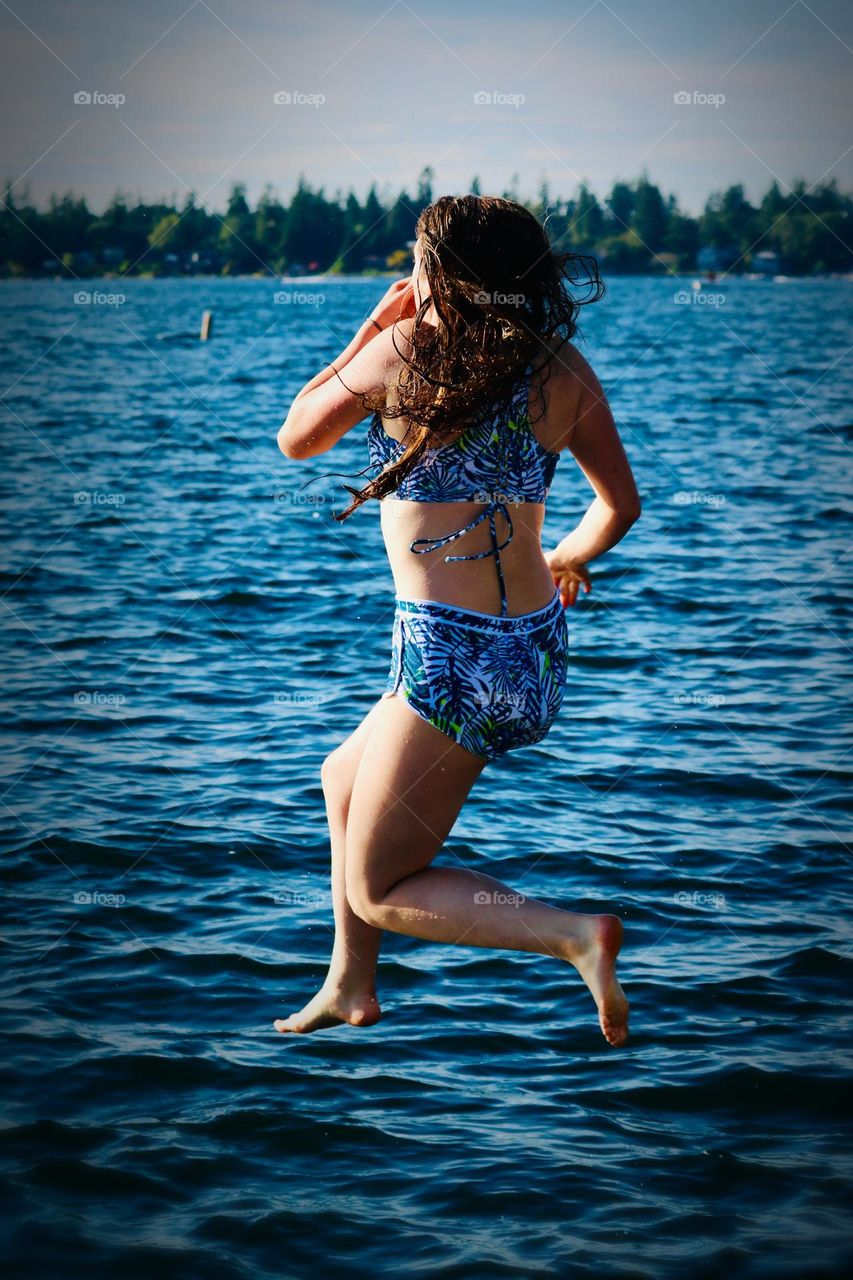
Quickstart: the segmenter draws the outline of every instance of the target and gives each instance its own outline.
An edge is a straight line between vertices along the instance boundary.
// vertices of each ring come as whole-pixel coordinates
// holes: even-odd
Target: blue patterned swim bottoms
[[[422,717],[467,749],[490,762],[510,750],[540,741],[549,731],[562,703],[567,677],[568,655],[568,624],[558,590],[551,602],[535,612],[513,617],[484,614],[439,602],[397,599],[392,638],[392,662],[384,694],[398,694]]]

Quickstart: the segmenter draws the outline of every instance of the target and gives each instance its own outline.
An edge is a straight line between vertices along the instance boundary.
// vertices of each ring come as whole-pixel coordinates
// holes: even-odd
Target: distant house
[[[220,255],[213,251],[199,250],[190,253],[187,269],[194,273],[214,274],[221,270],[222,262]]]
[[[737,249],[722,249],[715,246],[702,246],[699,250],[696,257],[696,269],[703,272],[724,270],[737,259]]]
[[[777,252],[770,250],[763,250],[752,255],[751,264],[751,268],[752,272],[760,274],[775,275],[779,273],[781,266],[781,259]]]

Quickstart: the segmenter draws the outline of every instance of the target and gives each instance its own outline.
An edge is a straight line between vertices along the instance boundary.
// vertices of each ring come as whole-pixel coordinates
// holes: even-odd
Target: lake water
[[[7,537],[2,593],[7,659],[3,796],[5,929],[4,1195],[15,1273],[51,1277],[429,1277],[822,1277],[850,1272],[849,1133],[843,1120],[851,969],[844,786],[851,769],[845,674],[850,658],[851,282],[730,280],[695,297],[685,281],[619,278],[584,316],[585,350],[606,386],[643,496],[644,515],[622,544],[593,565],[594,593],[569,612],[573,670],[562,713],[547,739],[486,769],[441,856],[493,873],[521,892],[576,910],[619,912],[627,929],[620,971],[633,1008],[629,1047],[610,1050],[577,975],[546,958],[385,937],[378,975],[385,1019],[369,1032],[343,1028],[300,1039],[276,1035],[271,1020],[300,1007],[322,980],[331,944],[327,833],[319,764],[381,694],[390,658],[393,593],[373,503],[336,525],[347,496],[337,481],[306,478],[366,466],[365,420],[329,454],[299,464],[281,457],[274,437],[295,392],[345,345],[387,281],[116,280],[75,284],[25,281],[0,286]],[[576,524],[592,494],[577,466],[564,454],[549,501],[544,540],[551,547]],[[193,338],[205,307],[216,317],[210,344]]]

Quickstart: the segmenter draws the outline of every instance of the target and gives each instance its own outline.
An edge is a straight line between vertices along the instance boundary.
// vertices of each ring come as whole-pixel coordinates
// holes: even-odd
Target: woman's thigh
[[[346,836],[347,893],[360,902],[378,902],[400,880],[428,866],[444,844],[473,785],[487,763],[416,714],[396,695],[379,700],[371,729],[363,748],[350,799]]]
[[[321,780],[328,809],[340,812],[345,822],[354,782],[365,746],[377,721],[381,699],[373,705],[351,733],[329,752],[321,764]]]

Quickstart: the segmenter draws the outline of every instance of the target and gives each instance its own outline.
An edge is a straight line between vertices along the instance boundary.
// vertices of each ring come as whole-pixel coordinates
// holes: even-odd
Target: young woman
[[[422,212],[417,224],[412,277],[395,282],[340,356],[299,391],[277,438],[286,458],[302,460],[324,453],[374,409],[368,439],[372,476],[338,520],[372,497],[381,500],[381,524],[396,590],[391,670],[385,691],[353,733],[327,756],[320,768],[331,838],[335,938],[328,975],[320,991],[301,1011],[274,1023],[280,1032],[304,1033],[344,1022],[363,1027],[380,1019],[374,976],[383,929],[439,942],[540,953],[571,964],[592,991],[604,1037],[616,1047],[628,1038],[628,1004],[614,971],[623,933],[618,916],[577,914],[513,894],[508,886],[478,871],[433,865],[474,783],[490,760],[545,737],[560,707],[567,680],[567,607],[592,586],[586,564],[617,544],[640,515],[639,494],[604,394],[591,368],[572,344],[580,302],[566,285],[582,278],[593,287],[592,301],[603,292],[594,262],[553,251],[537,219],[513,200],[467,196],[441,198]],[[561,452],[572,454],[596,494],[580,523],[548,554],[540,546],[546,498]]]

